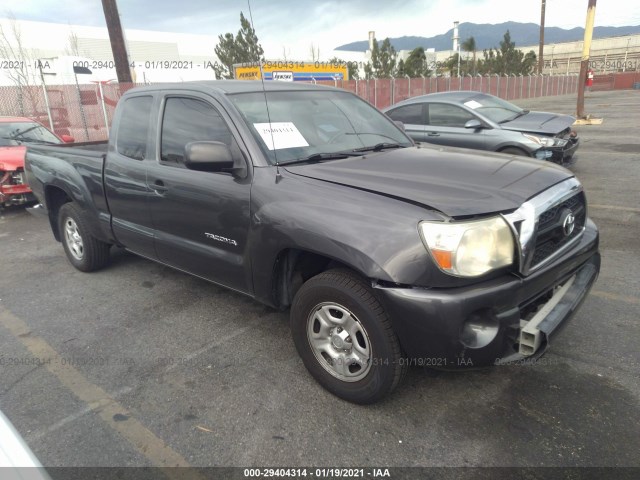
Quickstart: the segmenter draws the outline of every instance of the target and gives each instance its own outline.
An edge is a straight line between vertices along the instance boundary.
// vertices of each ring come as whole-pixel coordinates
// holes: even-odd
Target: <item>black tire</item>
[[[513,147],[508,147],[499,151],[501,153],[507,154],[511,155],[522,156],[531,157],[525,151],[519,148]]]
[[[293,340],[297,350],[309,372],[322,386],[335,395],[348,401],[360,404],[368,404],[375,403],[391,393],[397,386],[406,372],[407,366],[399,341],[393,330],[390,319],[368,283],[359,276],[348,270],[341,269],[326,271],[310,279],[299,289],[292,304],[290,318]],[[362,328],[364,336],[358,331],[356,341],[370,352],[369,361],[358,364],[352,363],[348,368],[355,367],[356,375],[362,375],[361,378],[340,379],[337,372],[332,373],[339,349],[334,350],[334,343],[330,340],[327,347],[334,355],[328,355],[331,361],[312,346],[310,337],[317,326],[316,314],[325,308],[342,317],[341,308],[345,309],[356,329]],[[342,334],[336,334],[334,329],[331,339]],[[368,364],[368,370],[362,367],[362,363]],[[338,310],[332,310],[332,305],[338,306]],[[344,345],[353,345],[352,340]]]
[[[61,241],[67,257],[71,264],[80,271],[87,272],[98,270],[108,264],[110,245],[97,239],[90,234],[90,230],[83,218],[81,209],[75,203],[66,203],[60,208],[58,218],[58,225]],[[74,236],[68,232],[68,228],[73,230],[74,228],[80,243],[74,241]]]

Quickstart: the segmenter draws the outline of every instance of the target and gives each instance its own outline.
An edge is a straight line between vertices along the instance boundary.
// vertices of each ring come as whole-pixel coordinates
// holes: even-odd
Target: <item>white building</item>
[[[116,79],[110,42],[106,27],[95,27],[16,20],[0,19],[4,39],[16,46],[16,41],[13,31],[14,21],[26,54],[24,58],[10,58],[0,59],[7,68],[0,69],[0,85],[14,85],[8,70],[19,62],[23,62],[30,67],[30,75],[38,81],[41,77],[38,66],[42,66],[46,84],[64,84],[75,83],[74,65],[88,66],[92,75],[78,75],[79,83],[88,83],[97,80]],[[214,50],[218,40],[215,35],[199,35],[126,29],[125,37],[135,82],[150,83],[214,79],[213,66],[217,60]]]

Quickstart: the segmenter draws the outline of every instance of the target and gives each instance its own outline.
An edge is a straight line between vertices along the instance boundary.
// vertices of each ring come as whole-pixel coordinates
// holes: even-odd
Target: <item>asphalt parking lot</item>
[[[540,363],[526,366],[506,366],[462,373],[446,373],[413,368],[396,393],[382,403],[366,407],[349,404],[324,391],[307,373],[290,339],[287,313],[276,312],[237,294],[122,251],[114,251],[110,267],[90,275],[74,270],[51,235],[47,221],[14,207],[0,216],[1,271],[0,276],[0,409],[10,418],[45,466],[357,466],[640,466],[640,177],[640,91],[587,93],[586,112],[605,118],[602,125],[576,127],[582,140],[573,171],[585,186],[591,216],[601,229],[602,271],[594,290]],[[572,114],[576,108],[574,96],[518,101],[522,107]]]

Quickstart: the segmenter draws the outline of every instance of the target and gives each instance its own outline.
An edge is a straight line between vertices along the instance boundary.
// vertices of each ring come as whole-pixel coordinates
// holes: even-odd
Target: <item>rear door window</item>
[[[119,121],[119,125],[117,135],[117,152],[131,159],[142,160],[146,157],[146,151],[153,97],[149,96],[129,97],[124,103]]]

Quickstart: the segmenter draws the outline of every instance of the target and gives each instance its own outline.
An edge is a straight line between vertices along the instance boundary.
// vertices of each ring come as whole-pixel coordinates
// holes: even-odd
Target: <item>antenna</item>
[[[274,155],[276,164],[276,175],[279,176],[280,174],[279,169],[279,165],[277,157],[277,151],[273,134],[273,130],[268,103],[264,81],[264,76],[262,60],[258,54],[258,59],[260,75],[263,93],[264,96],[270,133],[272,142]],[[247,0],[251,25],[251,27],[255,35],[255,29],[253,21],[250,0]]]

